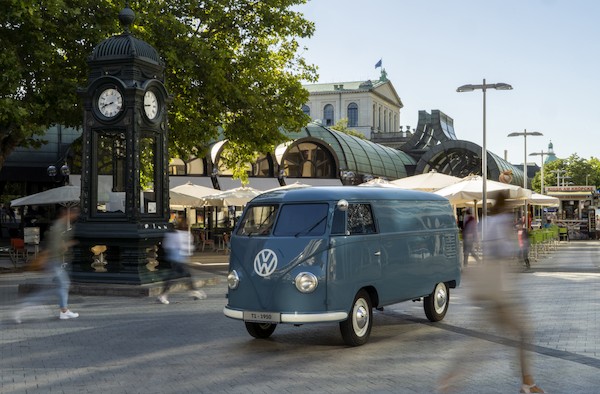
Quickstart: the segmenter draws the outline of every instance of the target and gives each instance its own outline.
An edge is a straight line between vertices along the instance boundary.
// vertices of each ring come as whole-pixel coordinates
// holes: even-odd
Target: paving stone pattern
[[[469,357],[464,366],[466,373],[453,393],[517,393],[520,385],[515,339],[491,327],[484,309],[470,301],[468,280],[452,292],[450,310],[442,322],[433,324],[426,320],[421,303],[406,302],[375,312],[371,339],[366,345],[354,348],[344,346],[337,324],[306,325],[299,327],[281,325],[269,340],[257,340],[248,335],[242,323],[224,317],[222,310],[226,303],[225,265],[216,272],[202,269],[203,260],[215,264],[225,264],[227,256],[204,260],[201,254],[196,257],[201,264],[196,274],[205,279],[218,275],[222,280],[204,287],[209,299],[195,301],[184,292],[172,293],[169,305],[158,304],[154,297],[131,297],[70,295],[71,309],[81,314],[77,319],[61,321],[55,306],[42,306],[25,318],[23,324],[15,324],[11,318],[17,299],[17,285],[36,280],[35,273],[5,273],[0,275],[0,393],[355,393],[435,393],[438,380],[458,352],[468,349]],[[600,380],[600,241],[578,241],[561,244],[532,265],[534,272],[516,274],[521,296],[515,299],[525,310],[533,335],[527,345],[532,358],[536,380],[549,393],[599,393]],[[478,269],[475,264],[465,270]]]

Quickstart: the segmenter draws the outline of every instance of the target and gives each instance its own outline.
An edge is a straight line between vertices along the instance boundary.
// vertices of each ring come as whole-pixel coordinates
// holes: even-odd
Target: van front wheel
[[[267,323],[263,323],[245,322],[246,329],[251,336],[255,338],[264,339],[270,337],[276,328],[276,324]]]
[[[446,283],[441,282],[436,285],[433,293],[428,296],[424,298],[424,310],[427,317],[431,322],[435,322],[440,321],[444,318],[446,313],[448,309],[450,298],[449,288]]]
[[[365,290],[361,290],[355,297],[348,319],[339,323],[341,333],[345,343],[350,346],[359,346],[365,344],[369,338],[373,319],[371,301],[369,295]]]

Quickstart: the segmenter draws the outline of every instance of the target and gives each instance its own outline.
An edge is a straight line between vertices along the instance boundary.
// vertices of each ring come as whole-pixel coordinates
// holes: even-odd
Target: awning
[[[249,177],[247,186],[258,190],[263,191],[275,188],[280,186],[277,178],[267,177]],[[241,181],[239,179],[235,179],[228,177],[219,176],[218,179],[221,190],[228,190],[236,188],[242,187]]]

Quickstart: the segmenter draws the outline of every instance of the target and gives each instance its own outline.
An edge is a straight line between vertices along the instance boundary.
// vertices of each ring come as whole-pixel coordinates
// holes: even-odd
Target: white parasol
[[[412,176],[391,181],[390,183],[398,187],[405,189],[417,190],[431,192],[438,190],[461,181],[462,179],[457,177],[441,173],[432,170],[431,172]]]
[[[203,197],[204,206],[215,206],[220,207],[227,206],[244,206],[255,197],[262,193],[260,191],[250,187],[239,187]]]
[[[31,205],[52,205],[57,204],[68,207],[80,204],[80,186],[67,185],[47,190],[39,193],[38,193],[16,199],[11,201],[11,206],[15,207]]]

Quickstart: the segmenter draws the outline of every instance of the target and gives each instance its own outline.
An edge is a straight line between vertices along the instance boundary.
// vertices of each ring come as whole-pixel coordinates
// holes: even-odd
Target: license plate
[[[270,312],[263,312],[243,311],[243,320],[248,322],[271,323],[280,323],[281,321],[280,313]]]

